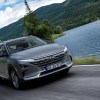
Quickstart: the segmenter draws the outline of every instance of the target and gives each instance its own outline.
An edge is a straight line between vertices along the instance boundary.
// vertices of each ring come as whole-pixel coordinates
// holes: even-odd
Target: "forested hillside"
[[[54,4],[47,6],[42,7],[36,10],[35,13],[37,17],[38,17],[40,21],[43,19],[48,19],[52,25],[53,26],[59,25],[62,26],[63,30],[67,30],[84,24],[95,21],[95,20],[99,20],[100,18],[100,0],[66,0],[66,1],[60,4]],[[23,25],[23,19],[20,19],[20,20],[16,22],[1,29],[0,30],[0,40],[6,40],[8,39],[22,36],[25,32],[22,23]]]

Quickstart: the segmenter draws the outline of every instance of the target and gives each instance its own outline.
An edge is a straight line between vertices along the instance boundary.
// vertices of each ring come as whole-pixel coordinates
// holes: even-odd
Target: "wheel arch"
[[[10,79],[10,71],[13,70],[15,71],[18,76],[18,77],[22,82],[23,80],[23,78],[21,68],[20,69],[19,65],[15,64],[10,64],[12,63],[8,64],[8,74]]]
[[[10,78],[10,71],[12,70],[16,71],[17,74],[17,69],[15,68],[13,64],[8,64],[8,70],[9,80]]]

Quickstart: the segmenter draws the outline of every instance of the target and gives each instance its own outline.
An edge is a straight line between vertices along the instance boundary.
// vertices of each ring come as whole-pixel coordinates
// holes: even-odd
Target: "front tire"
[[[15,70],[11,70],[10,73],[10,78],[12,83],[14,87],[14,88],[19,89],[20,89],[21,85],[21,83]]]

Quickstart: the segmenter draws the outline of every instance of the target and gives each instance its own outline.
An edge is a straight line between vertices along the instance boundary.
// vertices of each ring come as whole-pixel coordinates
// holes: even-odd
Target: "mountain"
[[[92,22],[96,20],[100,19],[100,0],[66,0],[65,2],[58,4],[54,4],[42,7],[38,9],[34,12],[40,21],[43,19],[48,19],[53,26],[59,25],[62,26],[63,30],[67,30],[84,24]],[[23,22],[23,17],[22,19],[1,29],[0,30],[0,40],[6,40],[8,39],[22,36],[24,32],[24,29],[22,24]]]
[[[24,29],[22,23],[22,19],[20,19],[20,20],[5,27],[1,29],[0,30],[0,40],[3,40],[1,41],[6,40],[13,38],[22,36],[22,35],[24,31]]]
[[[36,11],[36,15],[37,15],[39,19],[43,19],[44,18],[49,19],[50,22],[55,25],[60,25],[62,26],[64,30],[70,29],[74,27],[82,25],[96,20],[100,18],[100,0],[67,0],[61,4],[56,4],[50,5],[46,7],[41,7],[43,8],[39,9]]]

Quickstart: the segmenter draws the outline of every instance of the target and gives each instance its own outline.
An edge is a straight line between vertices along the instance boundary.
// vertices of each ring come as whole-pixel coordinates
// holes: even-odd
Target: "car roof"
[[[33,37],[37,38],[34,36],[26,36],[24,37],[23,37],[12,39],[5,41],[1,42],[0,44],[5,44],[10,42],[17,41],[23,39],[24,39],[30,38]]]

